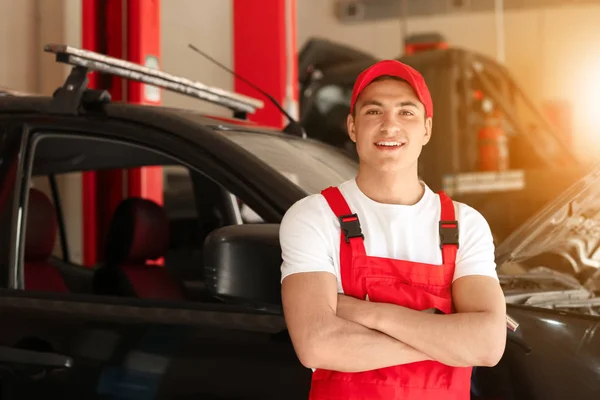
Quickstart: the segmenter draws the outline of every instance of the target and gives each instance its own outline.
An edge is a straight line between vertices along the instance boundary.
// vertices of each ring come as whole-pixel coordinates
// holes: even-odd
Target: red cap
[[[395,60],[383,60],[373,65],[361,72],[354,85],[350,108],[352,114],[357,99],[360,93],[375,79],[382,76],[392,76],[400,78],[408,82],[414,89],[418,98],[425,108],[426,117],[433,117],[433,102],[427,85],[422,75],[413,68],[405,64]]]

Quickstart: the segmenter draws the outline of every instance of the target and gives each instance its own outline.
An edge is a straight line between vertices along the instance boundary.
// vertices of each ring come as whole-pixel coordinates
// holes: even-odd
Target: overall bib
[[[441,215],[439,226],[440,241],[443,263],[438,265],[367,256],[357,214],[353,214],[338,188],[331,187],[321,192],[341,224],[340,263],[341,282],[345,295],[365,300],[367,294],[370,301],[392,303],[416,310],[436,308],[445,313],[453,313],[451,289],[458,246],[458,228],[452,200],[444,193],[440,191]],[[422,400],[468,400],[470,395],[471,368],[447,366],[435,361],[424,361],[357,373],[345,373],[317,369],[313,374],[309,400],[335,399],[354,400],[364,399],[383,400],[417,399]]]

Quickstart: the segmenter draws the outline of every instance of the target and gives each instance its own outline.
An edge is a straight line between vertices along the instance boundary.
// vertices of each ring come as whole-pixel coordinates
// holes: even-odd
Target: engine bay
[[[518,274],[513,271],[523,268],[518,266],[504,267],[504,271],[510,269],[513,273],[507,273],[499,274],[499,279],[507,304],[516,304],[595,316],[600,316],[600,269],[590,276],[585,278],[584,282],[580,281],[577,276],[558,271],[544,266],[525,270]]]

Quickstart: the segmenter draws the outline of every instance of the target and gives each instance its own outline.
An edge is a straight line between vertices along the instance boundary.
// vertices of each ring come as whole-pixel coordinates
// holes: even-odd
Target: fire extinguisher
[[[479,166],[479,171],[504,171],[508,169],[509,165],[508,139],[502,125],[502,119],[499,112],[491,112],[486,114],[483,126],[478,134]]]

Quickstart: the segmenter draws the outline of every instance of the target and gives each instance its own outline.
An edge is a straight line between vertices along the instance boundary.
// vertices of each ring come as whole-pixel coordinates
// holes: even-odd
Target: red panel
[[[270,94],[283,105],[286,91],[286,3],[292,3],[292,21],[295,20],[295,0],[289,2],[281,0],[233,0],[234,50],[234,70],[239,74]],[[235,91],[248,95],[259,98],[265,102],[265,107],[248,117],[252,120],[264,125],[282,128],[287,122],[280,112],[271,104],[269,100],[243,82],[235,79]],[[296,64],[296,50],[294,47],[294,58],[291,62]],[[295,28],[292,41],[295,45]],[[294,86],[298,80],[293,77]],[[293,65],[295,72],[298,65]],[[296,89],[293,97],[297,98]]]
[[[96,174],[93,172],[86,172],[82,174],[82,215],[83,259],[83,264],[87,266],[92,266],[97,261],[97,236],[96,213]],[[98,0],[82,0],[82,47],[92,51],[98,51],[98,23],[96,18],[97,14]],[[96,74],[89,74],[89,86],[93,88],[97,88],[97,79]]]
[[[112,216],[117,206],[124,199],[123,186],[123,174],[122,170],[109,170],[97,172],[97,187],[97,242],[98,254],[97,261],[103,261],[105,242],[109,229]],[[118,58],[124,58],[123,25],[123,18],[124,4],[123,0],[112,0],[104,3],[106,6],[106,23],[104,43],[106,47],[106,54]],[[108,89],[111,95],[112,101],[124,101],[123,84],[123,79],[118,77],[112,76]]]
[[[113,57],[121,59],[125,57],[124,50],[124,44],[123,15],[124,7],[123,0],[111,0],[106,2],[106,28],[104,31],[106,36],[104,40],[106,47],[106,54]],[[123,79],[118,77],[112,76],[109,90],[112,101],[121,101],[125,100],[123,90]]]
[[[127,4],[127,29],[128,49],[127,53],[129,61],[155,68],[160,68],[160,0],[129,0]],[[146,168],[130,170],[128,175],[129,189],[129,196],[144,197],[163,205],[163,173],[160,167]],[[127,84],[128,103],[159,105],[161,101],[161,94],[159,90],[153,87],[136,82],[130,81]]]
[[[129,190],[128,195],[131,197],[140,197],[148,199],[162,205],[164,201],[163,190],[163,174],[162,167],[146,167],[142,168],[136,168],[128,170],[128,186]]]
[[[87,50],[96,51],[98,50],[98,22],[96,19],[98,3],[98,0],[82,0],[82,47]],[[89,86],[96,89],[96,73],[89,74]]]
[[[129,0],[128,7],[128,59],[133,62],[155,68],[160,69],[160,0]],[[140,197],[148,199],[162,205],[164,203],[163,196],[163,172],[161,167],[145,167],[128,170],[128,193],[130,197]],[[128,99],[130,103],[157,105],[161,104],[161,93],[158,89],[136,82],[128,81]],[[163,258],[153,262],[152,264],[163,265]]]
[[[160,52],[160,0],[129,0],[127,4],[127,36],[128,48],[127,54],[128,60],[140,64],[159,68]],[[160,92],[146,85],[132,81],[128,81],[128,102],[132,103],[160,105]]]
[[[114,209],[123,198],[123,186],[122,171],[118,170],[96,172],[87,172],[83,174],[82,184],[83,232],[83,261],[86,266],[90,266],[102,260],[104,243]],[[96,0],[82,0],[82,43],[84,48],[119,58],[124,57],[123,40],[123,17],[124,5],[123,0],[100,1]],[[113,101],[124,101],[122,79],[112,77],[109,87],[102,87],[109,91]],[[91,72],[89,76],[89,86],[93,88],[100,88],[101,83],[96,72]],[[101,18],[103,14],[107,16],[105,20]]]

